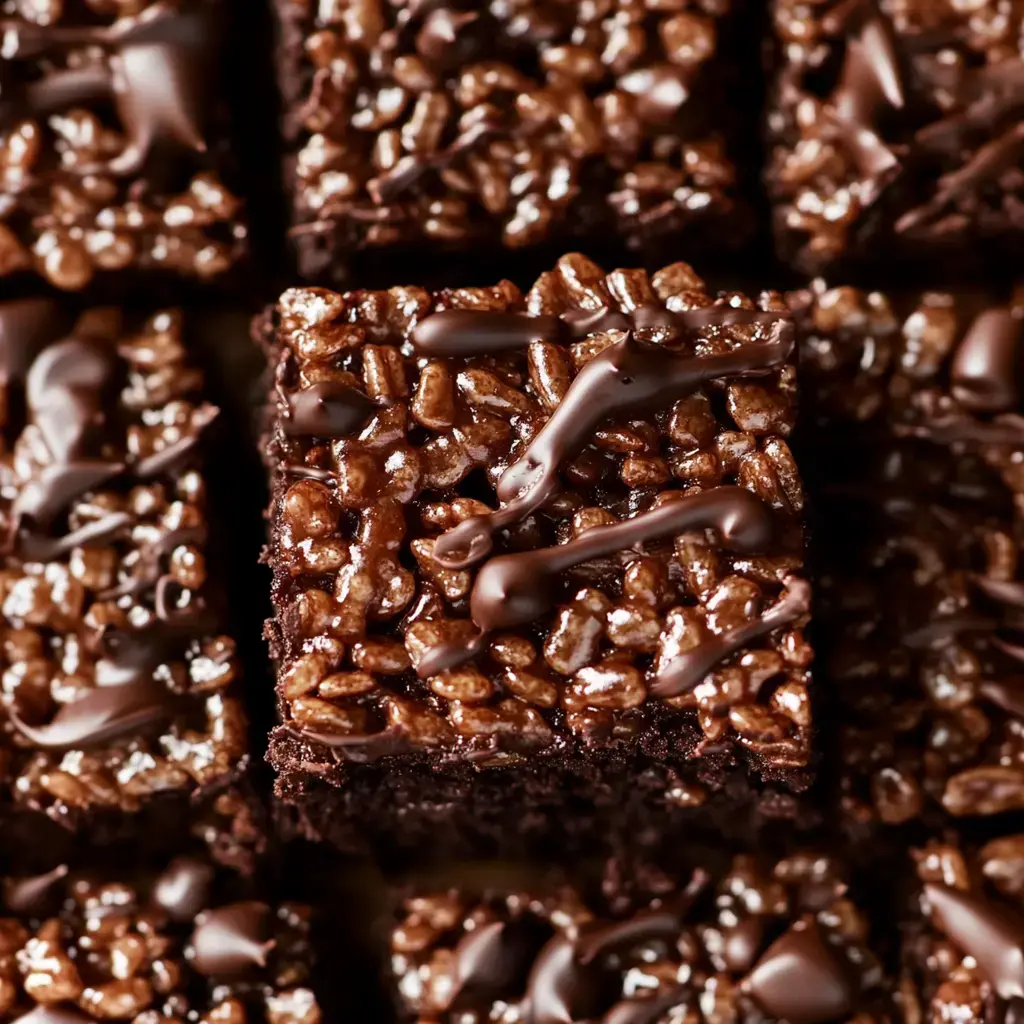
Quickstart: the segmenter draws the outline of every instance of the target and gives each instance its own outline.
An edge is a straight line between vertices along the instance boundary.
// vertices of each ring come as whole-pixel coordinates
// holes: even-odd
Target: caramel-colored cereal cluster
[[[232,267],[244,247],[245,230],[240,221],[241,204],[218,176],[214,155],[220,140],[202,138],[204,104],[196,99],[204,76],[214,64],[192,37],[214,38],[211,20],[215,5],[157,0],[121,5],[95,0],[73,5],[59,0],[34,0],[0,8],[0,34],[4,35],[5,111],[0,136],[0,278],[25,271],[36,273],[60,290],[84,290],[98,273],[133,269],[166,271],[207,281]],[[149,26],[148,48],[130,46],[138,25]],[[160,87],[163,109],[145,90]]]
[[[391,966],[396,992],[410,1021],[469,1024],[515,1019],[526,1008],[555,1006],[559,996],[570,1003],[574,1019],[720,1021],[754,1022],[792,1018],[799,1006],[785,998],[789,982],[808,1019],[854,1019],[865,1024],[886,1021],[882,968],[868,947],[869,929],[864,913],[849,896],[840,866],[827,856],[797,853],[770,866],[741,855],[718,878],[699,868],[684,888],[663,877],[657,891],[595,907],[572,888],[493,889],[477,895],[467,888],[415,893],[406,899],[391,934]],[[490,950],[502,950],[503,959],[480,955]]]
[[[1023,110],[1019,84],[1024,61],[1024,6],[1016,0],[883,0],[861,3],[809,3],[804,0],[773,0],[772,12],[779,66],[769,124],[772,148],[766,177],[774,199],[777,236],[784,255],[803,271],[817,272],[840,259],[870,257],[872,247],[885,239],[924,255],[930,247],[1019,235],[1024,219],[1024,174],[1019,157],[1020,121]]]
[[[465,357],[416,356],[408,336],[430,313],[443,310],[521,311],[534,315],[646,308],[683,311],[713,306],[782,311],[779,295],[711,297],[688,265],[674,264],[649,277],[643,271],[604,272],[581,256],[571,254],[523,295],[511,284],[430,293],[414,288],[344,294],[309,288],[286,291],[278,306],[271,563],[277,619],[271,626],[286,728],[311,742],[308,762],[428,749],[500,762],[527,752],[577,743],[598,748],[632,743],[665,714],[698,723],[706,744],[745,750],[761,768],[779,769],[807,764],[811,727],[807,688],[811,649],[800,628],[806,616],[753,640],[718,662],[692,691],[662,699],[650,693],[652,675],[674,657],[751,622],[779,599],[786,580],[801,570],[803,489],[787,440],[794,422],[794,369],[790,363],[755,377],[712,381],[662,409],[600,423],[581,452],[561,469],[561,488],[541,511],[507,527],[498,543],[504,551],[519,552],[576,541],[594,528],[624,522],[685,495],[736,483],[762,500],[777,525],[771,548],[750,556],[728,550],[703,528],[589,562],[565,573],[553,611],[523,626],[488,632],[476,657],[433,674],[422,667],[437,648],[470,642],[479,631],[469,616],[469,599],[479,567],[447,568],[433,555],[439,536],[468,518],[498,507],[495,484],[556,408],[579,371],[624,334],[621,330],[595,330],[574,340],[538,338],[526,350]],[[360,425],[332,440],[302,434],[293,413],[299,400],[328,388],[367,412]],[[702,355],[734,351],[761,336],[762,327],[747,323],[652,334],[651,343]]]
[[[195,448],[216,410],[199,399],[201,376],[186,360],[179,314],[160,312],[130,333],[113,310],[97,310],[83,316],[64,341],[54,306],[0,305],[0,319],[15,319],[19,309],[37,320],[39,334],[52,330],[52,339],[7,378],[1,414],[4,448],[0,457],[0,529],[9,540],[0,564],[0,775],[14,802],[65,819],[88,809],[136,810],[150,797],[175,791],[186,792],[232,779],[243,764],[248,746],[245,714],[232,690],[239,671],[234,641],[217,629],[216,590],[207,580],[206,487]],[[26,350],[36,332],[24,331]]]
[[[731,4],[713,0],[692,0],[664,5],[608,0],[575,5],[533,1],[473,6],[368,0],[355,4],[302,0],[285,6],[286,92],[292,83],[290,132],[298,148],[294,161],[294,202],[300,248],[308,237],[338,232],[341,248],[386,246],[420,240],[457,244],[482,235],[516,248],[603,223],[628,240],[663,235],[732,211],[736,173],[710,116],[718,41]]]
[[[5,899],[0,899],[0,1020],[28,1020],[157,1022],[191,1020],[232,1024],[320,1024],[321,1012],[308,981],[313,956],[309,937],[311,909],[296,903],[212,902],[213,867],[201,861],[179,857],[157,877],[133,873],[130,880],[108,881],[101,876],[60,868],[39,878],[2,878]],[[223,943],[219,957],[210,953],[211,940]],[[205,937],[216,930],[216,940]]]

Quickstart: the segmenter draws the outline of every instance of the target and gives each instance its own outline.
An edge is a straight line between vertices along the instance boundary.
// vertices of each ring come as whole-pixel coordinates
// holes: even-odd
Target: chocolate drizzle
[[[660,408],[688,394],[702,384],[718,378],[755,376],[771,372],[787,359],[793,348],[793,329],[790,321],[775,319],[767,342],[749,344],[727,353],[687,357],[662,348],[638,345],[630,334],[604,350],[580,370],[558,407],[516,462],[507,468],[496,488],[503,507],[488,514],[471,517],[443,535],[435,544],[434,557],[445,568],[462,569],[481,560],[492,550],[494,533],[536,512],[559,488],[559,468],[581,451],[598,423],[607,417],[642,409]]]
[[[773,520],[768,506],[747,490],[730,484],[672,500],[632,519],[592,529],[566,544],[492,558],[479,570],[470,597],[471,618],[483,634],[532,622],[552,609],[557,601],[557,575],[573,566],[641,544],[697,528],[715,528],[727,548],[749,554],[763,552],[773,537]],[[481,649],[480,638],[461,644],[445,644],[428,652],[417,666],[417,674],[425,678],[453,665],[477,655]]]
[[[43,910],[48,902],[48,898],[55,884],[65,878],[69,870],[67,866],[62,864],[48,872],[40,875],[20,878],[12,877],[3,879],[0,913],[27,914],[35,914]]]
[[[957,349],[951,367],[952,394],[961,405],[972,411],[994,413],[1012,411],[1020,402],[1021,347],[1024,343],[1024,319],[1011,310],[995,308],[984,311],[974,320]]]
[[[152,888],[152,901],[165,911],[172,920],[181,923],[192,921],[209,903],[210,893],[214,872],[209,864],[191,857],[179,857],[172,861],[155,881]]]
[[[932,883],[925,886],[924,892],[933,912],[936,925],[961,949],[975,960],[1002,999],[1024,998],[1024,921],[1007,907],[995,904],[971,894],[944,885]]]
[[[149,725],[165,721],[173,715],[176,708],[176,700],[164,684],[149,679],[117,686],[100,686],[90,690],[75,701],[62,705],[48,725],[36,726],[26,723],[13,707],[9,712],[9,719],[19,733],[40,749],[56,751],[75,749],[87,749],[138,731]]]
[[[266,966],[268,956],[275,946],[275,940],[265,938],[270,910],[266,903],[246,901],[203,912],[197,916],[195,929],[192,935],[187,954],[195,970],[204,975],[219,977],[243,974],[253,968]]]
[[[811,589],[807,582],[798,578],[789,578],[784,581],[785,591],[777,603],[752,621],[707,639],[694,648],[676,655],[660,672],[651,689],[652,695],[663,698],[679,696],[694,689],[715,666],[756,638],[794,623],[810,611]]]
[[[348,436],[359,430],[379,406],[356,388],[336,382],[326,381],[310,385],[290,395],[288,399],[288,414],[282,420],[283,431],[290,436],[315,436],[333,439]]]
[[[855,989],[848,970],[837,958],[826,942],[814,920],[795,924],[770,946],[744,981],[743,988],[768,1014],[793,1024],[820,1024],[843,1019],[854,1010]]]
[[[543,340],[570,341],[584,338],[591,334],[618,331],[677,333],[682,330],[703,330],[742,326],[771,326],[787,319],[786,312],[755,310],[716,303],[712,305],[679,311],[653,305],[643,305],[630,312],[606,308],[570,311],[557,316],[493,310],[453,309],[431,314],[412,329],[410,341],[419,354],[434,357],[468,357],[525,349],[533,342]]]
[[[160,1],[136,16],[119,17],[111,26],[37,26],[21,20],[0,19],[0,36],[5,37],[5,58],[14,61],[28,59],[58,48],[100,48],[103,52],[97,63],[51,71],[40,80],[29,83],[0,110],[0,124],[24,117],[44,117],[53,112],[107,98],[114,103],[127,140],[122,151],[108,160],[74,168],[78,175],[105,173],[124,176],[140,172],[155,143],[166,139],[186,149],[201,152],[207,149],[200,128],[202,113],[203,52],[208,31],[206,20],[198,13],[182,13],[172,4]]]

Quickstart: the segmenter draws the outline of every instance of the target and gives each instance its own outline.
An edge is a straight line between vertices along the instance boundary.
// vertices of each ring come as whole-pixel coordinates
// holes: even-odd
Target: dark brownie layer
[[[221,632],[222,592],[215,574],[208,580],[210,548],[200,440],[218,410],[203,399],[203,380],[186,355],[181,315],[165,311],[135,323],[114,309],[95,309],[68,323],[54,303],[32,300],[0,305],[3,454],[0,458],[0,522],[5,542],[0,561],[0,653],[4,695],[0,715],[0,812],[39,812],[70,826],[146,808],[149,803],[216,792],[240,775],[247,758],[246,718],[237,693],[238,664],[233,640]]]
[[[198,1021],[228,1024],[319,1024],[322,1018],[317,996],[309,982],[313,953],[310,938],[311,908],[291,902],[265,902],[265,892],[225,875],[206,859],[188,855],[168,860],[155,872],[129,863],[86,870],[61,865],[37,876],[0,876],[0,1020],[5,1024],[85,1024],[110,1020],[142,1022]]]
[[[776,861],[739,856],[723,868],[709,862],[681,882],[647,871],[645,877],[609,875],[602,896],[585,895],[577,878],[571,886],[511,871],[481,887],[472,868],[451,874],[451,887],[417,888],[407,894],[391,930],[391,986],[402,1020],[424,1024],[482,1024],[486,1021],[533,1021],[548,1024],[660,1024],[668,1021],[815,1024],[854,1020],[868,1024],[896,1019],[885,974],[872,949],[873,938],[860,893],[851,896],[842,863],[822,854],[797,852]]]
[[[273,490],[270,549],[276,617],[269,625],[283,722],[270,751],[290,800],[323,783],[347,789],[367,773],[421,768],[422,813],[432,804],[430,774],[553,774],[549,796],[554,805],[558,770],[630,763],[660,772],[663,800],[700,805],[738,762],[751,773],[799,789],[806,783],[812,728],[807,681],[812,650],[800,631],[809,611],[809,585],[802,579],[801,479],[786,442],[795,420],[793,336],[780,295],[711,297],[688,265],[675,264],[650,277],[638,270],[606,274],[581,256],[566,256],[524,296],[508,281],[490,289],[337,293],[295,288],[281,297],[269,343],[275,374],[269,455]],[[367,829],[390,829],[386,812]],[[602,795],[599,771],[590,800]]]
[[[882,252],[918,262],[947,258],[960,274],[966,262],[985,262],[1000,253],[1021,258],[1024,234],[1024,6],[1018,2],[965,4],[954,0],[859,0],[831,3],[772,0],[777,70],[768,122],[771,152],[765,178],[773,199],[776,234],[781,255],[802,271],[814,273],[836,263],[871,263]]]
[[[38,274],[58,288],[75,291],[85,288],[99,273],[157,271],[206,280],[225,272],[241,254],[245,238],[239,203],[221,180],[227,141],[227,119],[215,72],[225,4],[217,0],[143,0],[130,4],[113,4],[100,0],[42,0],[22,4],[11,0],[0,5],[0,33],[5,43],[0,77],[4,96],[0,113],[0,278],[21,273]]]
[[[791,298],[802,339],[803,382],[811,416],[824,428],[815,434],[822,490],[819,520],[821,621],[829,642],[828,672],[838,704],[839,758],[847,820],[875,819],[897,824],[940,809],[959,818],[1024,808],[1024,735],[1021,730],[1020,664],[1024,575],[1021,565],[1024,428],[1019,363],[1024,324],[1019,303],[935,293],[897,298],[817,285]]]
[[[465,249],[485,243],[515,248],[607,231],[637,246],[686,231],[719,249],[740,235],[736,206],[736,172],[724,136],[737,118],[724,115],[725,80],[736,73],[735,21],[742,20],[729,1],[697,0],[683,4],[647,5],[612,0],[583,4],[418,4],[409,0],[351,5],[300,0],[276,0],[280,29],[279,61],[289,150],[287,176],[294,210],[293,238],[305,278],[341,281],[352,251],[419,244]]]

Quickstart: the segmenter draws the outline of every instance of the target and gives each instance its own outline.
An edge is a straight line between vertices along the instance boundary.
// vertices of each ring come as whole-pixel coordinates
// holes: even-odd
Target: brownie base
[[[815,804],[800,794],[809,785],[809,771],[794,771],[779,780],[757,784],[742,766],[703,757],[698,764],[682,755],[649,756],[638,751],[565,753],[507,767],[479,768],[468,762],[439,765],[421,757],[384,758],[370,765],[332,765],[318,776],[307,758],[308,747],[289,730],[280,726],[271,736],[268,758],[277,770],[277,823],[287,837],[327,843],[345,854],[374,856],[385,870],[401,870],[431,861],[492,857],[557,860],[581,856],[613,855],[629,848],[655,849],[704,836],[710,840],[751,845],[769,823],[808,831],[820,822]],[[704,790],[707,799],[699,806],[674,804],[667,792],[694,787]]]

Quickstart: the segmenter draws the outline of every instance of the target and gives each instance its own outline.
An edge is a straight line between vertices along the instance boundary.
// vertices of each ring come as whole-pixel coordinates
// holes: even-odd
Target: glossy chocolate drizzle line
[[[198,915],[187,953],[190,963],[200,974],[218,977],[243,974],[255,966],[266,966],[268,956],[275,946],[275,940],[264,938],[271,909],[265,902],[243,901],[203,912]]]
[[[811,589],[807,581],[797,578],[789,578],[784,581],[785,591],[777,603],[750,622],[707,639],[694,648],[675,656],[667,666],[661,670],[651,689],[652,695],[663,698],[677,696],[691,691],[719,663],[754,639],[795,622],[810,611]]]
[[[470,614],[481,634],[467,641],[442,644],[430,649],[415,667],[422,679],[467,661],[482,652],[485,635],[494,630],[516,627],[533,621],[550,611],[558,601],[557,576],[570,567],[651,541],[698,528],[715,527],[725,548],[752,555],[766,550],[773,536],[773,519],[767,505],[749,491],[735,485],[724,485],[669,501],[655,509],[612,525],[595,527],[564,545],[493,557],[478,571],[470,597]],[[721,643],[717,645],[722,657],[729,652]]]
[[[14,708],[9,710],[9,719],[19,733],[40,749],[57,751],[89,748],[134,732],[148,725],[168,719],[175,711],[178,702],[163,683],[146,679],[117,686],[100,686],[90,690],[75,701],[62,705],[48,725],[33,726],[25,722]]]
[[[1024,994],[1024,959],[1021,955],[1021,948],[1024,943],[1024,920],[1004,903],[997,904],[969,893],[942,884],[930,883],[923,887],[927,900],[931,906],[936,924],[957,947],[972,957],[1002,999],[1020,998]]]
[[[962,406],[973,411],[995,413],[1012,411],[1020,401],[1021,350],[1024,345],[1024,316],[1007,308],[991,308],[980,313],[968,328],[954,355],[950,371],[953,395]]]
[[[358,431],[370,416],[381,407],[356,388],[338,382],[324,381],[310,385],[287,396],[287,414],[282,419],[282,429],[287,436],[312,436],[333,439],[345,437]]]
[[[439,538],[432,555],[445,568],[461,569],[480,561],[492,550],[494,533],[534,513],[559,489],[559,468],[578,454],[603,418],[640,409],[660,408],[688,394],[702,384],[718,378],[755,376],[771,372],[787,359],[793,348],[792,322],[775,318],[767,342],[747,344],[734,351],[701,357],[683,356],[661,348],[637,345],[630,333],[604,350],[580,370],[558,407],[517,461],[508,468],[497,485],[497,494],[503,505],[499,510],[467,519]],[[422,325],[428,344],[446,336],[445,347],[451,342],[451,334],[431,325],[430,317]],[[504,343],[514,334],[505,314],[496,326],[495,335]],[[473,322],[488,324],[485,312],[470,322],[464,317],[455,325],[467,333]],[[536,328],[524,317],[523,329],[530,340],[536,337]],[[425,340],[414,333],[414,342],[418,347]],[[488,345],[495,336],[484,334]]]
[[[526,348],[531,342],[548,339],[558,341],[582,339],[591,334],[613,331],[659,331],[700,330],[738,326],[771,326],[787,319],[787,312],[755,310],[721,304],[716,304],[682,311],[670,310],[662,306],[643,305],[631,312],[602,308],[594,311],[574,310],[557,316],[548,314],[532,315],[525,312],[455,309],[434,313],[424,318],[413,330],[410,336],[411,343],[419,354],[436,357],[467,357]]]

